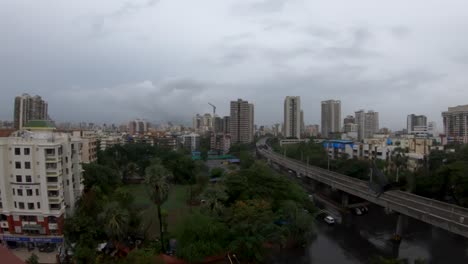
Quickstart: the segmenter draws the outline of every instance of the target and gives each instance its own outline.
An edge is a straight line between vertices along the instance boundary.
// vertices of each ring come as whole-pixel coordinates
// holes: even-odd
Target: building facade
[[[290,138],[295,138],[300,139],[301,135],[301,130],[303,119],[303,114],[302,114],[300,96],[287,96],[284,101],[284,133],[285,137]]]
[[[188,150],[193,151],[198,151],[200,147],[200,135],[195,133],[189,133],[191,134],[182,135],[178,137],[179,145],[181,147]]]
[[[327,138],[331,137],[335,133],[339,133],[341,129],[340,125],[341,123],[341,101],[337,100],[329,100],[321,102],[321,121],[322,137]]]
[[[0,138],[0,231],[3,241],[44,242],[63,243],[63,225],[66,214],[72,214],[77,200],[81,195],[83,189],[82,180],[81,155],[82,147],[81,139],[73,137],[67,133],[57,133],[49,126],[24,126],[30,131],[22,130],[9,137]]]
[[[410,134],[427,133],[427,117],[424,115],[419,115],[411,114],[407,116],[407,133]]]
[[[241,98],[236,101],[231,101],[230,106],[230,129],[231,141],[233,144],[240,143],[249,143],[253,142],[254,138],[254,106],[247,101],[242,100]]]
[[[444,132],[447,137],[447,141],[450,142],[468,143],[468,105],[461,105],[454,107],[449,107],[448,110],[442,113],[443,120]]]
[[[355,120],[357,127],[357,135],[359,140],[362,140],[366,138],[372,138],[375,134],[379,132],[379,116],[378,112],[375,112],[371,110],[366,113],[364,110],[360,110],[355,112]]]
[[[23,95],[15,97],[14,108],[14,128],[18,130],[22,129],[26,123],[27,123],[31,120],[49,120],[48,113],[48,106],[47,102],[43,100],[40,96],[36,95],[37,96],[31,96],[28,94],[23,94]]]

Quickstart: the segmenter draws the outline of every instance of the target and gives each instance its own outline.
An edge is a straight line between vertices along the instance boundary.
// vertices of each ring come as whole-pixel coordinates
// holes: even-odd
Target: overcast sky
[[[154,121],[191,122],[192,114],[212,111],[207,102],[215,104],[220,115],[228,115],[230,100],[242,98],[255,103],[256,124],[271,124],[282,121],[284,96],[301,95],[306,124],[320,123],[320,101],[328,99],[342,100],[342,117],[361,109],[371,109],[380,112],[380,126],[398,129],[406,126],[406,114],[425,114],[441,128],[441,112],[452,106],[468,103],[468,0],[398,0],[386,1],[364,0],[196,0],[136,0],[50,1],[0,0],[0,119],[12,120],[14,97],[25,92],[40,95],[49,102],[49,114],[57,121],[123,122],[138,117]]]

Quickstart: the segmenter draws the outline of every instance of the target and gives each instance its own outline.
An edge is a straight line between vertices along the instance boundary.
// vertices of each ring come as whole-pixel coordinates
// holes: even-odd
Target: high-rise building
[[[341,101],[337,100],[328,100],[321,102],[321,121],[322,137],[330,137],[332,134],[340,132],[341,128],[340,123],[341,125]]]
[[[249,126],[250,134],[249,132],[250,139],[249,137],[249,142],[253,142],[254,141],[254,137],[256,129],[256,125],[254,123],[254,106],[251,102],[249,105]]]
[[[285,137],[290,138],[295,138],[300,139],[301,135],[301,128],[302,122],[301,113],[302,113],[301,109],[300,96],[287,96],[284,101],[284,129]]]
[[[449,142],[453,142],[468,143],[468,105],[459,105],[461,106],[449,107],[448,111],[442,112],[443,122],[444,128],[444,132]]]
[[[81,196],[83,188],[82,181],[81,153],[82,149],[81,139],[74,137],[67,133],[55,132],[49,121],[36,121],[29,122],[23,126],[23,130],[15,132],[12,136],[0,138],[0,215],[2,215],[0,232],[5,240],[7,236],[26,242],[36,243],[43,242],[62,243],[64,218],[73,213],[77,200]]]
[[[142,135],[148,132],[148,129],[149,125],[147,121],[143,119],[137,119],[129,122],[128,127],[128,131],[130,135]]]
[[[223,118],[220,117],[216,115],[216,116],[213,117],[213,131],[216,133],[223,133],[224,131],[224,125]]]
[[[351,123],[354,124],[356,123],[355,117],[351,115],[349,115],[345,117],[344,120],[344,125]]]
[[[233,144],[240,143],[249,143],[253,142],[254,134],[254,108],[253,104],[249,104],[248,101],[243,101],[241,98],[236,101],[230,101],[230,129],[231,141]]]
[[[411,114],[407,116],[407,132],[408,134],[427,133],[427,117],[424,115],[419,115]]]
[[[302,136],[305,132],[305,125],[304,118],[304,114],[303,110],[301,110],[301,115],[300,122],[301,126],[300,129],[300,133]]]
[[[202,116],[199,114],[195,114],[197,115],[193,117],[192,126],[195,131],[199,131],[199,130],[202,126]]]
[[[355,121],[357,126],[358,138],[360,140],[367,138],[372,138],[374,134],[379,132],[379,117],[378,112],[375,112],[371,110],[366,113],[364,110],[360,110],[355,112]]]
[[[23,128],[23,126],[31,120],[49,120],[48,113],[48,106],[47,102],[43,100],[40,96],[36,95],[37,96],[31,96],[26,93],[22,95],[15,98],[14,109],[14,127],[18,130]]]
[[[223,132],[229,134],[230,132],[230,116],[224,116],[223,119]]]

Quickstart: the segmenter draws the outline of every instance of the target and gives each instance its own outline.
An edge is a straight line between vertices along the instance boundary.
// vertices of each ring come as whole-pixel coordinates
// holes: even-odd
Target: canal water
[[[381,256],[408,259],[410,264],[419,258],[425,259],[427,263],[456,264],[468,264],[468,240],[462,237],[413,219],[409,218],[406,225],[403,239],[399,245],[392,243],[390,239],[395,230],[397,218],[395,214],[387,214],[382,207],[375,206],[369,206],[369,213],[362,216],[352,216],[347,219],[347,223],[333,226],[329,226],[323,222],[322,218],[317,218],[316,229],[317,235],[311,243],[303,249],[285,250],[275,253],[269,263],[284,264],[296,263],[301,264],[342,264],[369,263],[371,256]]]

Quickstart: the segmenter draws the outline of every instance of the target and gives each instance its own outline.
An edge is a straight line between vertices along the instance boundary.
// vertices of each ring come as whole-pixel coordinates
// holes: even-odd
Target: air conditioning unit
[[[3,228],[8,228],[9,227],[8,222],[4,221],[0,222],[0,227]]]

